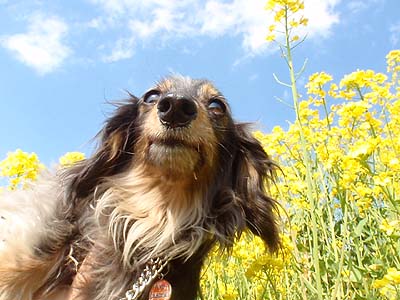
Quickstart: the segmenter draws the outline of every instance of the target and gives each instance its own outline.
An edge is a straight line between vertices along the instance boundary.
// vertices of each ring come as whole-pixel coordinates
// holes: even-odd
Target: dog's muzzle
[[[190,124],[197,116],[197,105],[194,100],[188,97],[172,94],[171,93],[164,96],[158,103],[157,108],[158,112],[158,116],[162,124],[169,127],[175,128],[180,127],[184,127]]]

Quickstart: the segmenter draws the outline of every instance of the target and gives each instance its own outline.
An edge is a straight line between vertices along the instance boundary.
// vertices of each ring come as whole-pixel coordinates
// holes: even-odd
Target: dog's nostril
[[[180,100],[183,102],[182,105],[182,110],[184,114],[190,117],[191,116],[195,116],[197,113],[197,108],[194,102],[195,101],[184,99]]]
[[[168,95],[159,101],[157,108],[158,110],[158,115],[162,123],[169,126],[174,127],[180,127],[188,125],[191,121],[195,119],[197,115],[197,108],[196,104],[194,100],[181,97],[172,97]]]
[[[163,99],[159,102],[158,107],[157,106],[159,112],[164,113],[168,112],[171,108],[170,98],[169,100],[169,98],[165,98]]]

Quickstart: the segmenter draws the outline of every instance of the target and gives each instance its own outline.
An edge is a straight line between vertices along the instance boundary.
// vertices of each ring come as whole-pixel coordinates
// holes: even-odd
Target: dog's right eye
[[[221,100],[217,99],[213,99],[209,102],[208,106],[208,110],[215,115],[219,116],[223,115],[226,111],[226,107],[225,105]]]
[[[157,91],[150,91],[144,96],[143,101],[144,103],[149,104],[155,104],[160,98],[160,93]]]

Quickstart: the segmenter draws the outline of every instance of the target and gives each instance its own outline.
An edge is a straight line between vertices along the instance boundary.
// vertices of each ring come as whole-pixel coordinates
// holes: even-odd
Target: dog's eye
[[[221,100],[217,99],[213,99],[209,102],[208,106],[208,110],[214,114],[217,115],[223,115],[226,111],[226,107],[224,103]]]
[[[150,91],[144,96],[143,101],[144,103],[149,104],[155,104],[160,98],[160,92],[156,91]]]

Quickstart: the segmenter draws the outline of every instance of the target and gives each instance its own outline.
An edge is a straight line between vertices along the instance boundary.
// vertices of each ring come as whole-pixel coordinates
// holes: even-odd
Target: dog
[[[263,239],[271,251],[276,251],[280,244],[276,213],[276,201],[267,194],[268,184],[273,178],[276,167],[259,142],[252,135],[247,124],[234,122],[226,99],[210,81],[174,75],[162,80],[139,98],[129,93],[129,99],[118,104],[115,112],[106,122],[98,137],[98,145],[92,156],[69,167],[42,174],[28,189],[2,193],[0,201],[1,228],[0,273],[0,300],[81,299],[85,300],[150,299],[194,300],[198,292],[202,265],[209,250],[217,243],[228,249],[246,228]],[[161,280],[165,286],[154,292],[154,285]],[[132,285],[140,286],[140,291],[132,291]],[[75,284],[77,274],[84,276]]]

